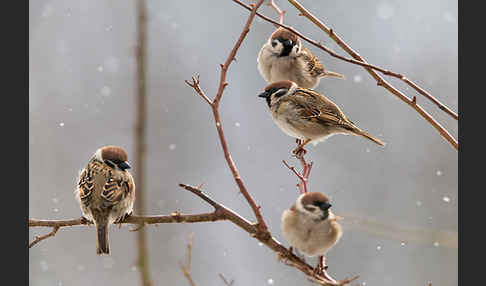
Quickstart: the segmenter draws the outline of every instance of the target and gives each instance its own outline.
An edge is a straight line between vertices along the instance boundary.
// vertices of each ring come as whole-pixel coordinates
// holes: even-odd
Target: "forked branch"
[[[260,13],[256,13],[257,16],[277,26],[282,27],[294,33],[302,39],[307,42],[326,52],[332,56],[347,62],[361,66],[369,72],[377,82],[378,85],[383,87],[413,108],[437,130],[442,137],[446,140],[457,150],[458,148],[458,142],[449,132],[418,104],[416,100],[411,99],[405,95],[382,78],[376,71],[383,73],[385,75],[394,77],[400,79],[430,100],[442,110],[457,120],[459,116],[443,104],[429,93],[401,74],[367,63],[363,58],[339,38],[333,30],[328,28],[320,21],[311,14],[299,3],[293,0],[289,0],[300,12],[304,16],[308,18],[331,37],[342,48],[354,58],[352,59],[340,55],[316,41],[305,36],[291,27],[280,23]],[[232,1],[249,10],[252,8],[248,5],[239,0],[232,0]]]

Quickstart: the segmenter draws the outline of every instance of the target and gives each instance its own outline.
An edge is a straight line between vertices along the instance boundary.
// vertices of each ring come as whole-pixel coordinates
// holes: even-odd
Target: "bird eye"
[[[271,43],[272,47],[274,47],[275,48],[277,44],[277,40],[273,40]]]

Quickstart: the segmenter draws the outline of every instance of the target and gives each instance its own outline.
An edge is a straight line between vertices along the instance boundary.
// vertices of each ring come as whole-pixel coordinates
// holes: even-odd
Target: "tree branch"
[[[186,257],[186,262],[185,266],[182,262],[179,262],[179,265],[184,274],[188,281],[191,286],[196,286],[196,285],[192,278],[191,273],[191,261],[192,251],[193,237],[193,233],[191,233],[187,244]]]
[[[139,0],[136,2],[137,14],[137,54],[136,58],[137,66],[137,88],[136,111],[137,119],[135,127],[134,137],[136,152],[136,175],[135,179],[136,191],[136,208],[139,213],[143,214],[144,209],[145,167],[146,139],[146,93],[146,61],[147,23],[147,9],[145,0]],[[143,286],[151,286],[152,282],[150,276],[149,259],[148,257],[146,233],[143,225],[138,229],[137,238],[138,256],[137,261],[140,271],[140,278]]]
[[[346,279],[339,281],[331,281],[325,277],[314,273],[314,268],[297,256],[290,250],[286,248],[272,236],[262,235],[256,224],[250,222],[232,210],[221,204],[215,201],[197,187],[183,184],[179,184],[180,187],[196,195],[205,201],[214,208],[214,212],[201,214],[189,215],[182,214],[178,212],[174,212],[170,215],[160,216],[131,216],[120,223],[125,224],[127,223],[134,224],[183,223],[211,222],[213,221],[228,220],[250,234],[250,236],[258,240],[278,254],[278,259],[283,261],[288,265],[298,269],[306,275],[309,279],[322,285],[344,285],[358,278],[359,276],[350,279]],[[43,220],[29,219],[29,227],[51,227],[58,228],[88,224],[87,220],[81,219],[61,220]]]
[[[333,30],[328,28],[306,10],[299,4],[294,4],[305,10],[309,14],[306,14],[299,9],[304,16],[311,17],[312,21],[322,29],[346,51],[355,59],[346,58],[319,43],[303,35],[291,27],[277,22],[268,17],[256,12],[256,15],[265,20],[273,24],[286,29],[294,33],[302,39],[307,42],[326,52],[332,56],[347,62],[362,66],[370,73],[377,82],[378,85],[383,87],[413,108],[437,130],[442,137],[446,140],[457,150],[458,148],[458,143],[450,133],[419,105],[416,102],[416,100],[411,99],[387,82],[379,75],[374,71],[376,70],[386,75],[398,78],[407,84],[439,106],[439,108],[447,113],[457,120],[458,118],[457,114],[452,111],[430,94],[402,75],[368,63],[338,37]],[[252,8],[238,0],[232,0],[232,1],[249,10]],[[288,0],[293,4],[298,2],[292,0]]]
[[[225,88],[228,84],[226,81],[226,74],[229,67],[233,61],[239,48],[249,31],[249,28],[255,16],[257,9],[263,4],[264,0],[259,0],[256,5],[251,4],[251,13],[237,41],[223,65],[221,65],[221,70],[219,87],[213,102],[203,92],[199,84],[199,77],[192,77],[192,83],[186,80],[185,82],[190,86],[209,104],[212,109],[217,131],[226,161],[233,175],[235,181],[241,192],[251,207],[258,222],[258,227],[262,235],[269,231],[260,211],[260,207],[255,202],[253,198],[249,193],[241,178],[234,162],[230,154],[229,150],[222,127],[219,111],[219,104]]]
[[[285,10],[281,10],[276,4],[274,0],[270,0],[270,2],[266,4],[274,9],[277,14],[278,14],[279,18],[279,24],[283,24],[283,18],[286,12]],[[275,26],[278,27],[278,25]]]

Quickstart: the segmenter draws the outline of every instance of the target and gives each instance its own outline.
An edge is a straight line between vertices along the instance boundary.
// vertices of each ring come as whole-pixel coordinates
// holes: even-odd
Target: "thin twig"
[[[144,189],[145,175],[144,171],[145,163],[146,139],[146,93],[146,65],[147,61],[146,56],[147,28],[147,9],[145,0],[139,0],[136,2],[137,16],[137,54],[136,58],[137,64],[137,89],[136,112],[137,119],[135,127],[134,137],[136,153],[136,175],[135,182],[137,195],[136,202],[136,208],[139,213],[143,214],[144,206]],[[143,286],[152,286],[150,275],[149,262],[146,239],[146,234],[143,223],[137,231],[137,236],[138,256],[137,261],[140,271],[141,282]]]
[[[285,10],[281,10],[276,4],[274,0],[270,0],[270,1],[267,5],[273,8],[278,15],[279,19],[279,23],[282,24],[283,24],[283,18],[286,12]],[[275,26],[278,27],[278,25]]]
[[[228,84],[226,81],[226,76],[228,68],[233,61],[239,48],[249,31],[250,26],[255,16],[257,9],[263,4],[264,0],[259,0],[257,4],[251,4],[251,12],[245,25],[236,43],[232,49],[224,64],[220,65],[221,69],[219,88],[213,101],[211,102],[205,95],[200,86],[198,77],[192,79],[192,83],[185,81],[190,86],[211,106],[218,134],[225,158],[232,173],[235,181],[240,191],[248,202],[254,213],[258,223],[258,227],[260,231],[260,235],[268,235],[268,228],[260,211],[260,207],[255,202],[253,198],[248,191],[241,178],[234,162],[230,154],[223,130],[219,112],[219,104],[225,88]]]
[[[187,244],[186,258],[186,262],[185,266],[182,262],[179,262],[179,265],[184,274],[191,286],[196,286],[196,285],[191,275],[191,261],[192,251],[193,237],[193,233],[191,233],[189,237],[189,240]]]
[[[396,77],[410,85],[420,93],[424,95],[438,105],[440,109],[445,111],[457,120],[458,116],[438,100],[421,88],[416,85],[412,82],[402,75],[365,62],[360,56],[338,38],[340,42],[339,42],[333,37],[337,37],[334,31],[330,30],[328,34],[332,35],[331,38],[338,42],[338,44],[351,55],[354,59],[347,58],[340,55],[316,41],[313,40],[303,35],[291,27],[277,22],[268,17],[256,12],[257,16],[273,24],[286,29],[294,33],[307,42],[328,53],[332,56],[347,62],[362,66],[374,77],[378,84],[384,87],[390,92],[409,105],[414,109],[434,127],[437,129],[441,136],[447,140],[457,151],[458,147],[458,144],[454,137],[429,114],[420,106],[414,102],[387,82],[373,70],[377,70],[385,75]],[[232,1],[249,10],[252,8],[238,0],[232,0]]]
[[[234,280],[233,279],[229,281],[222,275],[224,274],[219,273],[218,275],[223,281],[226,286],[232,286],[234,282]]]
[[[420,106],[415,102],[394,87],[386,81],[372,68],[368,66],[363,66],[377,82],[378,85],[383,87],[413,108],[433,126],[434,126],[441,135],[458,151],[458,143],[447,130],[443,127],[429,114]],[[323,23],[308,11],[296,0],[288,0],[291,4],[299,10],[301,14],[311,21],[322,30],[328,34],[337,44],[356,60],[367,64],[365,60],[339,37],[335,32],[335,31],[329,28]],[[433,97],[417,86],[410,81],[405,80],[406,83],[410,85],[420,93],[426,96],[430,99]],[[403,80],[404,76],[390,72],[386,75],[392,75]],[[441,104],[440,106],[441,110],[446,110],[445,105]],[[437,104],[439,101],[434,98],[433,102]],[[457,114],[453,118],[458,119]],[[452,115],[449,111],[448,114]]]
[[[51,237],[55,235],[59,229],[61,227],[57,226],[54,226],[52,231],[49,233],[45,235],[41,236],[36,236],[34,240],[29,244],[29,248],[30,248],[41,241],[49,237]]]
[[[291,166],[284,160],[282,160],[285,166],[291,170],[300,180],[301,182],[296,185],[300,188],[299,189],[301,194],[306,193],[308,192],[307,179],[302,175],[298,172],[296,171],[295,167]]]
[[[187,215],[175,212],[170,215],[160,216],[131,216],[125,219],[122,223],[139,224],[144,223],[148,224],[169,223],[186,223],[209,222],[224,220],[228,220],[250,234],[250,236],[258,240],[278,254],[279,259],[289,265],[298,269],[306,275],[318,281],[323,285],[345,285],[341,282],[350,280],[348,278],[337,283],[334,283],[325,278],[314,273],[314,268],[297,256],[290,250],[286,248],[272,236],[263,236],[259,235],[260,232],[256,225],[247,220],[232,210],[221,204],[215,201],[201,190],[200,188],[180,183],[180,187],[198,196],[214,208],[214,212],[201,214]],[[59,227],[59,228],[72,226],[85,225],[89,223],[85,220],[81,218],[80,219],[62,220],[43,220],[29,219],[29,227]]]

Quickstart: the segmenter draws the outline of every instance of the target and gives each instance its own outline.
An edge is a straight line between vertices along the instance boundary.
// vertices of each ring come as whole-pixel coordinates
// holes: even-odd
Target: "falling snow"
[[[42,271],[45,272],[49,269],[48,265],[46,261],[42,260],[41,262],[40,260],[40,266]]]
[[[443,172],[442,174],[442,171],[438,170],[436,173],[437,176],[442,176]]]
[[[58,211],[59,213],[59,209],[58,208],[54,208],[53,211],[57,213]]]
[[[42,17],[45,18],[47,18],[51,16],[53,12],[53,10],[52,6],[48,5],[44,8],[44,9],[42,13]]]
[[[417,201],[416,204],[418,207],[422,206],[422,202],[421,201]]]
[[[267,284],[272,285],[274,284],[274,280],[271,278],[270,277],[267,281]]]
[[[104,257],[103,263],[103,267],[106,269],[112,269],[113,267],[115,262],[113,258],[109,257]]]
[[[447,11],[443,13],[443,19],[447,22],[452,23],[456,23],[456,18],[448,11]]]
[[[107,72],[114,73],[119,71],[120,64],[120,60],[118,58],[114,57],[109,57],[105,59],[103,65],[105,68]]]
[[[438,243],[437,241],[433,243],[434,248],[435,247],[439,247],[439,241]]]
[[[111,95],[111,88],[107,86],[105,86],[101,88],[100,92],[102,95],[107,97]]]
[[[406,243],[405,242],[401,242],[401,246],[406,246]]]
[[[358,83],[362,81],[362,77],[359,75],[355,75],[353,78],[354,82]]]
[[[236,122],[235,125],[236,127],[240,127],[241,126],[239,122]]]
[[[103,66],[98,66],[97,69],[98,72],[103,72]]]
[[[261,242],[258,243],[259,246],[263,246],[264,244]]]
[[[64,122],[60,122],[59,125],[61,127],[63,127],[65,125]]]
[[[443,201],[447,203],[450,202],[450,198],[448,196],[444,196],[443,199]]]
[[[376,248],[377,250],[381,250],[382,247],[378,245]]]
[[[171,150],[171,151],[176,149],[176,144],[170,144],[169,146],[169,150]]]
[[[366,148],[366,152],[369,153],[371,152],[370,148]]]
[[[377,12],[377,16],[382,19],[385,20],[386,20],[394,16],[394,8],[391,4],[383,2],[378,5]]]

